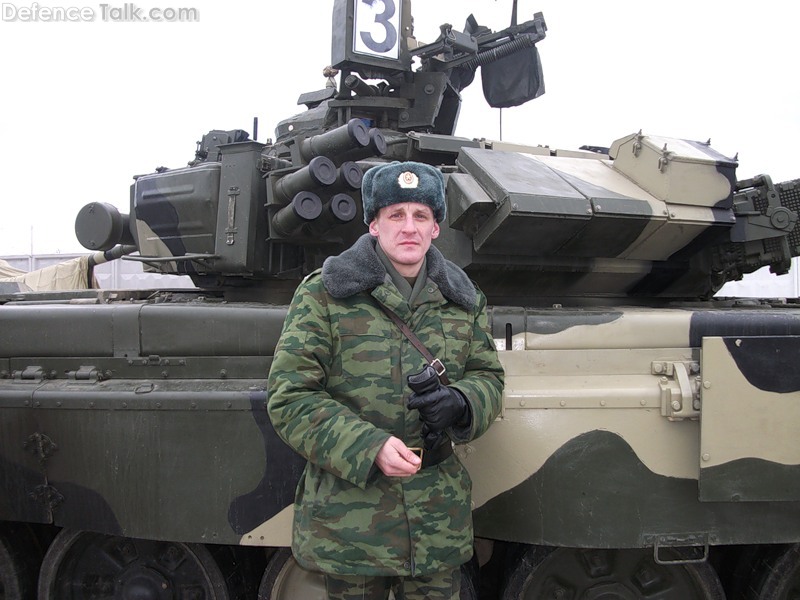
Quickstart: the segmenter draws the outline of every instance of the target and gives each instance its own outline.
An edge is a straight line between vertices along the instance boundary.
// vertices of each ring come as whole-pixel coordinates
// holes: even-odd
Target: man
[[[469,476],[452,451],[452,442],[465,443],[484,433],[499,413],[504,376],[488,327],[485,298],[464,273],[432,246],[446,213],[443,176],[437,169],[421,163],[395,162],[368,170],[362,184],[364,219],[370,230],[348,250],[328,260],[298,287],[287,316],[270,373],[268,412],[278,434],[308,461],[297,490],[293,534],[293,554],[302,567],[324,572],[329,599],[386,599],[391,588],[399,599],[449,600],[459,598],[460,566],[472,556],[471,485]],[[407,377],[421,372],[428,362],[385,311],[386,307],[398,315],[428,351],[445,366],[449,386],[428,377],[429,389],[412,394]],[[425,447],[420,459],[414,447]]]

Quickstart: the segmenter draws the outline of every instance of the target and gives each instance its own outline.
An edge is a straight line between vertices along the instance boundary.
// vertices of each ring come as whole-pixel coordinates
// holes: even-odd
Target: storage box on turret
[[[737,161],[718,153],[707,143],[644,134],[640,132],[617,140],[612,144],[609,154],[613,160],[614,168],[630,178],[641,187],[657,198],[671,204],[680,204],[719,208],[731,208]]]

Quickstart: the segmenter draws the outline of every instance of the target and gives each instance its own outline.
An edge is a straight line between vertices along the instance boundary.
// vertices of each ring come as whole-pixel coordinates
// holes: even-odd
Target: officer
[[[452,443],[465,443],[483,434],[499,414],[504,376],[488,326],[485,298],[460,268],[445,259],[431,243],[438,237],[446,211],[443,176],[439,170],[422,163],[394,162],[367,170],[362,183],[363,213],[369,229],[350,249],[325,261],[321,270],[310,274],[295,292],[269,374],[269,415],[278,434],[308,461],[296,492],[293,531],[293,554],[301,566],[324,573],[329,599],[387,599],[390,590],[404,599],[449,600],[459,598],[460,566],[472,557],[471,484],[468,474],[452,451]]]

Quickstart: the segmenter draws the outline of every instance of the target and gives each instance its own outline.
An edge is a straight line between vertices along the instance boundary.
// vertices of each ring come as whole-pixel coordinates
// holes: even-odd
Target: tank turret
[[[797,182],[774,183],[766,176],[736,181],[737,159],[721,155],[708,144],[635,132],[594,151],[570,152],[454,137],[462,90],[482,67],[485,96],[494,105],[531,100],[545,91],[536,47],[548,30],[542,14],[495,33],[480,25],[470,15],[463,33],[443,24],[437,41],[421,45],[414,39],[408,2],[397,12],[380,16],[385,39],[377,44],[353,1],[337,0],[334,9],[332,67],[327,73],[339,72],[339,85],[299,96],[308,110],[278,124],[275,142],[258,143],[242,130],[213,130],[202,137],[190,166],[137,177],[131,189],[130,216],[116,215],[107,207],[82,210],[75,227],[81,242],[93,251],[135,241],[139,256],[129,256],[156,272],[190,275],[198,287],[252,289],[277,301],[286,301],[286,288],[270,281],[297,281],[366,232],[360,213],[360,181],[364,171],[383,161],[412,159],[435,164],[447,179],[448,224],[437,244],[449,258],[467,271],[493,302],[568,301],[581,298],[709,298],[725,283],[768,264],[775,273],[786,273],[792,256],[800,255],[800,239],[794,234],[800,200]],[[527,79],[527,92],[520,97],[515,87]]]

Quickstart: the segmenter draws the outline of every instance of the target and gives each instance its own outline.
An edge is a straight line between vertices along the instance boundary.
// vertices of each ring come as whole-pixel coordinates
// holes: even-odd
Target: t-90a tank
[[[190,275],[197,289],[100,290],[24,293],[6,290],[0,300],[0,598],[256,598],[277,600],[325,598],[321,578],[296,566],[289,550],[293,492],[304,463],[278,439],[266,416],[267,374],[288,303],[299,281],[366,232],[359,194],[364,171],[391,160],[417,160],[437,166],[445,175],[448,215],[436,245],[480,286],[490,302],[490,322],[506,373],[503,414],[483,438],[454,449],[472,476],[476,557],[462,570],[462,599],[527,599],[792,600],[800,588],[800,309],[795,300],[715,299],[720,286],[765,266],[785,274],[799,251],[800,180],[775,183],[767,174],[738,179],[737,161],[700,142],[630,131],[607,147],[565,151],[454,136],[463,91],[480,67],[486,99],[494,107],[518,106],[545,92],[537,46],[547,35],[543,14],[495,33],[470,16],[462,32],[443,24],[438,40],[423,45],[414,38],[410,2],[335,0],[329,85],[299,97],[304,112],[278,123],[274,141],[260,142],[243,130],[213,130],[203,135],[189,165],[135,177],[128,214],[97,201],[81,209],[74,228],[81,243],[92,252],[141,262],[150,273]]]

